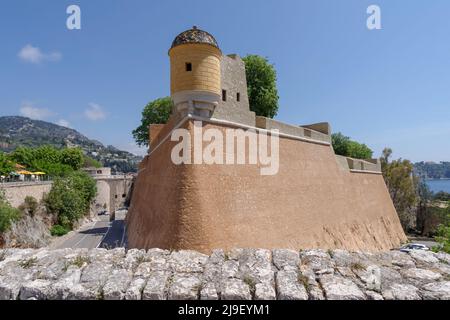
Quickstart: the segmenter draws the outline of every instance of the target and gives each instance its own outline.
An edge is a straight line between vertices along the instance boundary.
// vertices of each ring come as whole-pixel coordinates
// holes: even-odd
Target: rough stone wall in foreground
[[[342,250],[325,251],[316,249],[299,252],[285,249],[235,249],[225,253],[221,250],[214,251],[210,256],[194,251],[168,251],[159,249],[143,250],[132,249],[127,252],[123,249],[109,250],[101,249],[23,250],[13,249],[0,251],[0,299],[147,299],[184,299],[263,300],[278,299],[282,300],[359,299],[377,300],[386,299],[450,299],[450,255],[419,251],[405,253],[394,251],[374,254],[366,253],[354,253]]]

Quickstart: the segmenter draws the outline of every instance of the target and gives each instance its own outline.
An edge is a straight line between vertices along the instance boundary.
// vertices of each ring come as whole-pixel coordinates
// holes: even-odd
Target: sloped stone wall
[[[394,299],[450,299],[450,254],[419,251],[405,253],[394,251],[373,254],[340,250],[325,251],[316,249],[312,250],[296,251],[285,249],[234,249],[228,252],[216,249],[210,256],[194,251],[170,251],[158,249],[144,250],[131,249],[127,253],[123,248],[114,250],[96,249],[71,249],[53,250],[9,249],[0,251],[0,300],[11,299],[159,299],[174,299],[275,300],[367,299],[371,300]]]
[[[137,177],[127,218],[127,226],[129,246],[135,248],[189,249],[209,254],[213,248],[229,249],[238,247],[257,248],[288,248],[296,250],[310,248],[339,249],[369,251],[384,251],[398,246],[407,240],[402,228],[382,175],[342,170],[330,145],[295,140],[281,137],[279,141],[279,172],[270,176],[261,175],[260,168],[267,166],[261,163],[235,165],[209,164],[175,165],[171,159],[172,149],[179,142],[166,140],[146,158]],[[210,123],[203,121],[203,130],[213,129],[225,136],[229,126],[224,124]],[[187,129],[194,136],[193,120],[188,120],[181,127]],[[246,150],[249,150],[247,138]]]

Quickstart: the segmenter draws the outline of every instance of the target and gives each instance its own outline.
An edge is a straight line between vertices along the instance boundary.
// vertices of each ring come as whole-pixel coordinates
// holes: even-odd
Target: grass
[[[36,265],[37,259],[35,258],[28,258],[30,259],[22,260],[19,262],[19,266],[25,269],[28,269]]]
[[[245,283],[249,286],[251,294],[253,295],[251,296],[254,296],[256,288],[256,282],[250,277],[247,276],[243,278],[244,283]]]
[[[71,265],[74,265],[78,267],[79,268],[81,268],[85,263],[88,264],[90,263],[90,259],[88,257],[84,256],[77,256],[71,263]]]
[[[70,261],[65,263],[63,270],[65,273],[71,265],[75,266],[79,268],[82,268],[85,264],[89,264],[90,262],[90,261],[89,257],[79,255],[74,259]]]
[[[328,249],[327,252],[330,257],[333,258],[333,251],[330,249]]]
[[[353,270],[359,271],[367,269],[366,268],[366,267],[360,263],[359,262],[355,262],[351,264],[350,268]]]
[[[140,265],[142,263],[146,262],[146,258],[145,255],[141,255],[139,256],[138,256],[136,260],[138,265]]]
[[[308,277],[302,274],[299,274],[298,277],[298,281],[303,284],[303,285],[307,291],[308,293],[309,291],[309,281]]]
[[[6,258],[7,250],[2,250],[0,253],[0,262],[4,260]]]

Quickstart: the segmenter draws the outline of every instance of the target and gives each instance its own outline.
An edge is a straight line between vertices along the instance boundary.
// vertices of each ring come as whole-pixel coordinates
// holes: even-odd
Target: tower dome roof
[[[193,43],[208,44],[213,46],[219,48],[218,44],[214,37],[209,33],[205,31],[199,29],[194,25],[193,28],[185,31],[176,36],[172,43],[171,48],[182,44]]]

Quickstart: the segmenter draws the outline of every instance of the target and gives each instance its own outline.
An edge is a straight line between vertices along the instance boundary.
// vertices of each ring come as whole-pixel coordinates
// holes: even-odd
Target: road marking
[[[75,243],[72,247],[76,248],[88,235],[89,234],[85,234],[79,241]]]
[[[99,243],[97,244],[96,248],[99,248],[100,245],[106,237],[110,230],[112,225],[112,222],[109,222],[108,229],[107,231],[101,239]]]
[[[124,220],[122,220],[122,237],[121,241],[120,246],[123,247],[125,235],[126,233],[126,228]]]
[[[89,236],[92,235],[94,237],[99,234],[91,234],[87,233],[77,242],[72,246],[72,248],[76,248],[79,244]],[[80,234],[80,232],[88,231],[98,227],[97,224],[103,221],[98,221],[90,228],[85,230],[79,231],[76,233]],[[100,240],[100,242],[96,248],[98,248],[98,246],[101,242]],[[108,230],[109,232],[109,229]]]

